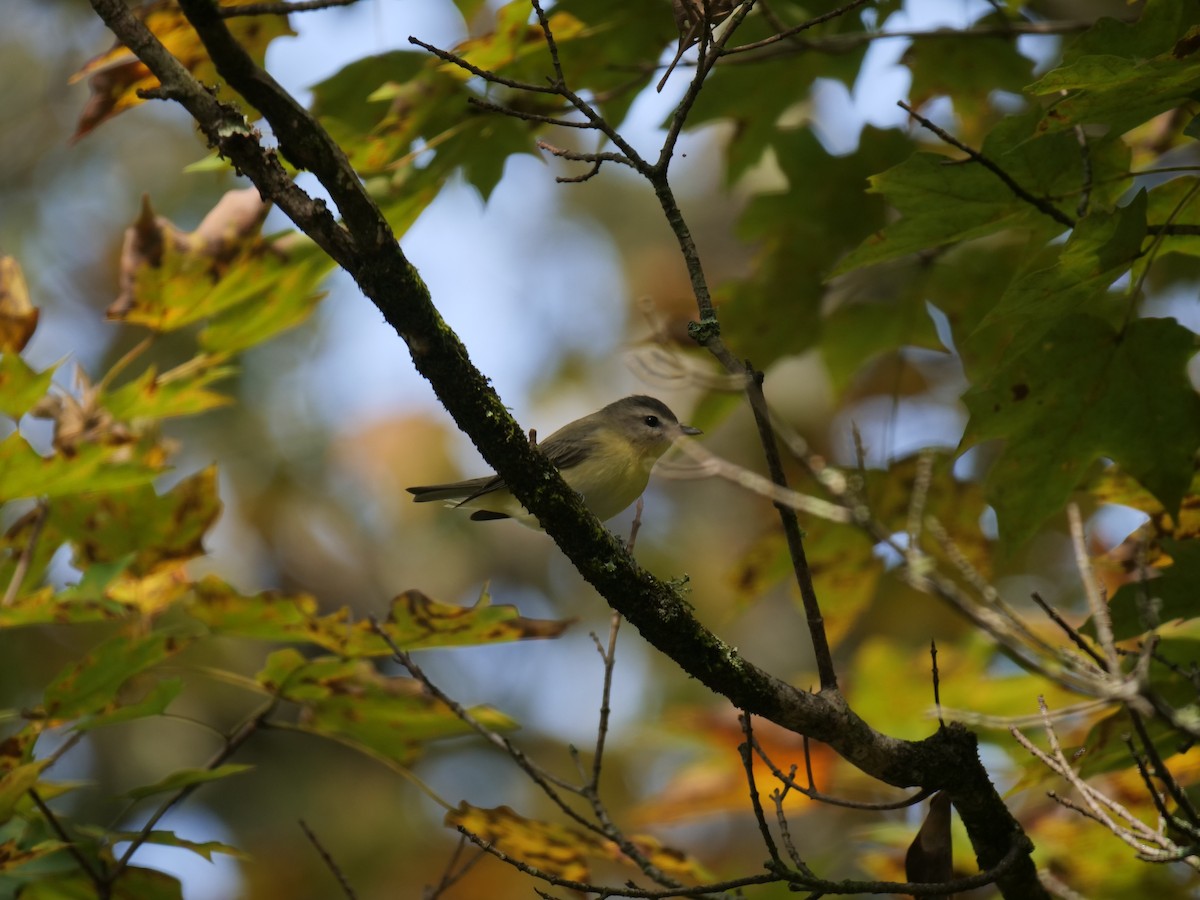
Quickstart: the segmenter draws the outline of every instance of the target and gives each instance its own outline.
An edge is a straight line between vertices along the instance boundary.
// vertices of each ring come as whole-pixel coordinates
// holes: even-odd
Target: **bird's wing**
[[[586,432],[582,434],[575,434],[571,439],[562,440],[557,432],[538,445],[538,448],[559,471],[568,469],[578,464],[594,451],[596,442],[592,433]]]

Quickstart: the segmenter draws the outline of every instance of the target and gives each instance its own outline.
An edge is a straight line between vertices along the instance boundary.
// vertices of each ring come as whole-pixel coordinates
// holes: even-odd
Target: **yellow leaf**
[[[492,844],[509,856],[561,878],[582,882],[590,881],[589,858],[632,864],[616,843],[576,828],[526,818],[506,806],[489,809],[476,808],[463,801],[458,808],[447,813],[443,821],[448,827],[461,828]],[[712,876],[695,859],[680,851],[665,845],[657,838],[646,835],[630,835],[629,842],[653,865],[672,876],[697,880],[711,880]]]
[[[138,92],[159,87],[159,82],[128,48],[118,43],[109,50],[93,58],[70,78],[71,84],[88,78],[91,95],[81,115],[74,138],[80,139],[104,121],[143,102]],[[217,82],[217,75],[197,34],[172,0],[159,0],[138,8],[134,12],[163,44],[197,79],[206,84]],[[247,51],[255,61],[261,64],[268,44],[276,37],[293,35],[286,16],[246,16],[227,20],[227,26],[234,37]],[[226,0],[220,5],[227,7],[244,5],[253,0]],[[230,92],[222,84],[217,95],[229,100]]]
[[[128,607],[134,608],[146,615],[152,615],[164,610],[186,593],[192,587],[182,563],[161,568],[151,574],[142,576],[127,573],[116,580],[106,592],[107,597]]]
[[[26,284],[20,266],[14,258],[3,255],[0,259],[0,353],[16,353],[22,350],[32,335],[38,322],[39,312],[30,301]]]

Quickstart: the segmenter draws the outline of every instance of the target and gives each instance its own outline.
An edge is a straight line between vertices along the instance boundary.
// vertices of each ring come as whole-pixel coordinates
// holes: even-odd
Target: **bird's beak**
[[[692,436],[699,435],[703,433],[701,429],[686,425],[681,425],[680,430],[682,434]]]

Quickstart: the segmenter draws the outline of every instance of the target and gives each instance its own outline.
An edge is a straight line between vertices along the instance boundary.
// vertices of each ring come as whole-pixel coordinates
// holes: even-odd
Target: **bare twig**
[[[1076,791],[1083,801],[1082,805],[1052,792],[1048,795],[1057,802],[1097,822],[1137,852],[1141,858],[1155,862],[1182,861],[1200,871],[1200,857],[1194,856],[1194,848],[1182,848],[1164,834],[1149,827],[1122,805],[1082,780],[1076,772],[1062,750],[1044,699],[1039,697],[1039,705],[1049,746],[1048,752],[1036,747],[1019,729],[1013,728],[1010,732],[1019,743],[1045,766],[1066,780]]]
[[[147,820],[131,840],[127,849],[107,875],[107,883],[114,884],[130,862],[131,858],[145,842],[155,826],[169,811],[188,797],[202,785],[198,782],[182,787],[167,797]],[[236,728],[226,736],[224,744],[203,766],[204,770],[211,771],[222,765],[252,736],[265,726],[269,717],[276,708],[277,698],[273,697],[249,716]]]
[[[930,641],[931,672],[934,701],[934,705],[937,715],[940,728],[945,728],[945,722],[942,716],[942,710],[940,696],[940,682],[939,671],[937,661],[937,649],[935,640]]]
[[[723,459],[695,441],[680,441],[675,445],[682,454],[695,461],[696,465],[686,467],[662,462],[655,470],[657,474],[670,478],[686,479],[719,477],[772,501],[776,505],[800,511],[828,521],[848,523],[854,520],[852,511],[844,507],[781,485],[753,471]]]
[[[593,152],[577,151],[558,147],[544,140],[538,140],[535,146],[557,157],[573,161],[578,161],[594,163],[597,171],[601,162],[612,162],[635,168],[635,163],[629,158],[619,153],[611,152]]]
[[[599,642],[598,638],[593,633],[592,637],[603,660],[604,674],[596,742],[594,750],[591,777],[586,787],[594,792],[598,790],[602,766],[602,761],[609,724],[612,677],[614,669],[616,642],[622,618],[620,614],[614,611],[611,616],[610,629],[606,650]]]
[[[1034,592],[1030,595],[1034,601],[1046,614],[1064,633],[1068,639],[1087,655],[1102,669],[1106,664],[1103,658],[1082,635],[1062,617],[1060,613],[1043,599],[1038,592]]]
[[[746,778],[751,804],[758,827],[764,843],[772,862],[778,867],[783,865],[779,852],[765,817],[754,774],[754,740],[750,713],[743,711],[738,715],[745,739],[738,747]],[[781,803],[777,808],[777,814],[780,819],[784,819]]]
[[[342,7],[354,4],[359,0],[292,0],[292,2],[272,2],[252,3],[239,6],[225,6],[219,7],[220,15],[224,18],[232,18],[246,16],[273,15],[285,15],[289,13],[314,11],[337,7]]]
[[[967,154],[971,159],[990,171],[1005,184],[1014,195],[1050,218],[1068,228],[1074,228],[1076,222],[1048,201],[1032,194],[1015,181],[1007,172],[987,156],[963,143],[928,119],[916,112],[914,108],[901,100],[896,104],[901,107],[926,129],[930,131],[943,141]]]
[[[821,689],[835,691],[838,685],[834,664],[824,627],[824,623],[804,548],[799,522],[795,512],[790,506],[776,504],[806,615],[806,620],[813,649]],[[763,375],[746,362],[745,368],[749,378],[747,390],[772,483],[787,491],[788,485],[779,452],[777,439],[762,391]]]
[[[15,602],[21,586],[27,574],[48,517],[48,505],[43,501],[38,501],[36,507],[28,514],[32,517],[29,536],[21,550],[7,587],[0,603],[0,607],[9,607]]]
[[[632,554],[635,548],[636,542],[642,523],[642,515],[644,508],[644,496],[639,496],[635,506],[635,514],[631,525],[629,538],[626,545],[627,552]]]
[[[791,39],[802,32],[837,18],[875,1],[873,0],[852,0],[849,3],[795,26],[764,39],[750,43],[736,46],[723,51],[727,55],[743,53],[769,46],[784,40]]]
[[[563,878],[537,868],[507,854],[495,846],[460,826],[459,831],[471,841],[493,856],[524,873],[555,886],[607,897],[639,898],[643,900],[666,900],[670,898],[702,898],[712,894],[731,891],[754,885],[783,882],[793,887],[814,892],[809,896],[877,894],[908,894],[921,897],[949,895],[994,883],[1005,875],[1019,860],[1023,852],[1027,852],[1027,843],[1019,840],[1013,842],[998,864],[989,870],[975,875],[937,884],[904,882],[868,881],[828,881],[790,870],[785,873],[769,873],[696,886],[650,890],[630,885],[617,886],[593,884]]]
[[[466,836],[461,834],[454,852],[446,865],[441,878],[436,886],[427,887],[423,893],[422,900],[436,900],[450,887],[459,880],[481,860],[487,856],[485,851],[479,850],[456,870],[455,867],[467,843]]]
[[[347,900],[356,900],[356,895],[344,873],[318,838],[305,822],[301,819],[298,824],[308,839],[313,845],[327,867],[334,876]]]
[[[590,122],[569,120],[554,116],[522,110],[504,106],[476,97],[469,97],[466,102],[472,106],[485,111],[505,115],[517,119],[569,128],[586,129],[593,129],[594,125]]]
[[[1068,520],[1076,564],[1095,627],[1097,638],[1104,656],[1104,671],[1115,677],[1121,675],[1120,660],[1116,650],[1110,612],[1106,598],[1096,578],[1089,557],[1079,507],[1074,503],[1070,503],[1067,508]]]
[[[780,782],[790,789],[795,790],[809,798],[830,805],[859,810],[884,811],[906,808],[922,801],[937,791],[930,789],[922,789],[910,796],[901,800],[884,803],[876,803],[843,799],[822,793],[813,786],[813,776],[808,749],[808,738],[804,737],[804,741],[808,787],[802,786],[795,781],[795,767],[791,773],[786,773],[770,759],[756,739],[751,738],[751,743],[754,750]]]
[[[407,670],[412,677],[418,680],[432,696],[447,706],[461,721],[494,746],[504,751],[559,808],[574,821],[594,832],[601,833],[598,827],[563,800],[559,789],[579,794],[579,789],[536,765],[524,753],[505,737],[484,725],[461,704],[448,695],[430,679],[409,653],[401,649],[373,616],[369,618],[374,633],[382,639],[392,652],[394,660]]]
[[[42,814],[49,826],[64,844],[67,851],[73,858],[90,881],[101,891],[106,890],[110,880],[107,874],[103,870],[97,871],[79,849],[63,824],[43,799],[35,788],[31,788],[26,792]],[[99,865],[104,866],[102,860]]]

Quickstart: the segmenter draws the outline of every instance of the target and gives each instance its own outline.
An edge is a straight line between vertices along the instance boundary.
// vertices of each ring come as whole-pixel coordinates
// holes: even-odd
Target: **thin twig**
[[[783,865],[778,849],[766,820],[755,778],[753,761],[754,757],[754,740],[752,728],[751,715],[744,710],[738,715],[745,739],[738,748],[746,778],[751,804],[758,827],[771,860],[777,866]],[[782,816],[781,806],[777,815]]]
[[[593,152],[577,151],[558,147],[544,140],[539,139],[536,143],[537,147],[557,157],[573,161],[589,162],[597,164],[604,162],[614,162],[636,169],[636,164],[628,157],[622,154],[613,152]]]
[[[110,881],[106,873],[102,871],[97,872],[92,866],[90,861],[84,856],[62,823],[43,799],[35,788],[29,788],[27,792],[31,799],[40,811],[50,827],[64,844],[67,851],[75,860],[85,874],[98,890],[103,891]]]
[[[1147,758],[1153,767],[1155,777],[1164,785],[1179,809],[1193,827],[1200,827],[1200,818],[1190,799],[1180,786],[1165,764],[1153,742],[1142,717],[1136,710],[1130,709],[1129,714]]]
[[[931,40],[990,39],[1031,35],[1055,35],[1082,32],[1093,26],[1094,21],[1076,21],[1012,23],[1004,26],[961,29],[927,29],[844,33],[812,38],[788,37],[788,44],[778,45],[759,53],[728,59],[729,63],[752,64],[800,53],[812,53],[845,54],[877,41],[897,39],[919,41]],[[731,48],[725,56],[739,52],[739,48]]]
[[[800,526],[794,509],[781,504],[776,504],[806,615],[806,621],[812,643],[821,689],[835,691],[838,685],[833,659],[824,627],[824,623],[804,548]],[[787,491],[788,485],[779,452],[775,433],[762,391],[762,374],[747,363],[745,367],[750,377],[747,389],[772,483]]]
[[[597,643],[597,648],[602,658],[604,671],[601,702],[591,777],[586,787],[592,791],[598,791],[611,709],[610,705],[612,680],[615,661],[616,642],[622,618],[619,612],[612,611],[609,636],[606,651],[593,633],[592,637]]]
[[[468,97],[467,104],[485,111],[497,113],[518,119],[562,127],[582,129],[594,129],[592,122],[567,120],[554,116],[526,111],[504,106],[476,97]]]
[[[226,737],[224,744],[202,767],[207,771],[212,771],[227,761],[253,735],[266,725],[267,720],[276,707],[277,697],[272,698],[249,716]],[[115,883],[139,848],[144,844],[154,827],[163,816],[199,788],[202,781],[184,786],[170,795],[147,820],[130,842],[129,846],[108,875],[108,883]]]
[[[537,766],[531,759],[504,736],[487,727],[474,716],[461,704],[448,695],[430,679],[409,653],[401,649],[380,625],[376,617],[370,616],[369,621],[374,632],[382,639],[392,652],[394,660],[407,670],[412,677],[419,681],[433,697],[443,703],[465,724],[490,743],[506,753],[562,812],[578,824],[592,832],[604,835],[603,830],[577,811],[564,800],[558,791],[562,790],[577,794],[582,793],[581,789]]]
[[[1077,567],[1096,631],[1097,638],[1105,659],[1105,671],[1115,677],[1121,675],[1120,659],[1116,651],[1111,616],[1107,601],[1096,577],[1089,558],[1080,512],[1077,504],[1069,503],[1067,509],[1069,528]]]
[[[967,154],[972,160],[985,167],[1004,183],[1015,196],[1032,206],[1045,215],[1068,228],[1075,228],[1075,220],[1068,216],[1048,201],[1032,194],[1015,181],[1005,170],[987,156],[963,143],[928,119],[920,115],[913,107],[899,100],[896,104],[906,111],[923,127],[930,131],[943,141]]]
[[[454,852],[449,860],[437,885],[424,891],[422,900],[437,900],[445,891],[469,872],[478,862],[486,857],[486,851],[478,850],[474,855],[455,871],[455,866],[467,843],[466,837],[461,834]]]
[[[1038,592],[1032,592],[1031,596],[1034,601],[1074,644],[1094,661],[1102,670],[1107,665],[1103,658],[1078,630],[1065,621],[1059,612],[1043,599]]]
[[[702,898],[711,894],[732,891],[749,886],[779,882],[816,892],[809,897],[829,894],[850,895],[907,894],[918,896],[944,896],[969,890],[996,882],[1015,866],[1029,849],[1027,842],[1015,839],[996,866],[975,875],[935,884],[927,883],[872,881],[828,881],[797,871],[756,875],[703,885],[659,890],[647,890],[630,884],[619,886],[592,884],[559,877],[508,855],[493,844],[459,826],[459,832],[486,852],[522,872],[552,885],[607,897],[639,898],[643,900],[666,900],[670,898]]]
[[[945,728],[945,722],[942,715],[942,710],[940,696],[940,682],[939,671],[937,661],[937,653],[936,640],[930,640],[931,674],[934,699],[934,704],[940,728]]]
[[[860,810],[885,811],[906,808],[920,802],[937,791],[923,788],[912,795],[899,801],[880,803],[847,800],[822,793],[812,786],[812,769],[808,767],[809,788],[802,786],[795,781],[794,776],[783,772],[767,755],[757,740],[753,738],[752,745],[754,750],[781,783],[811,799],[835,806]],[[808,739],[805,737],[806,759],[808,759],[807,747]]]
[[[642,523],[642,516],[644,508],[644,496],[639,496],[635,506],[635,513],[630,530],[630,535],[626,545],[627,552],[632,554],[635,548],[637,539]]]
[[[224,19],[247,16],[272,15],[285,15],[289,13],[314,11],[337,7],[342,7],[354,4],[359,0],[292,0],[292,2],[273,2],[251,3],[238,6],[219,6],[219,13]]]
[[[874,0],[851,0],[851,2],[793,27],[761,40],[727,49],[723,51],[725,55],[732,55],[747,52],[765,47],[794,37],[802,32],[840,17],[861,7],[874,2]]]
[[[39,500],[35,508],[30,514],[32,518],[32,525],[28,539],[25,543],[18,558],[6,590],[0,603],[0,607],[10,607],[15,601],[31,564],[48,517],[48,507],[45,501]]]
[[[356,895],[346,876],[331,855],[308,825],[301,819],[298,824],[308,839],[313,845],[327,867],[334,876],[347,900],[356,900]]]

